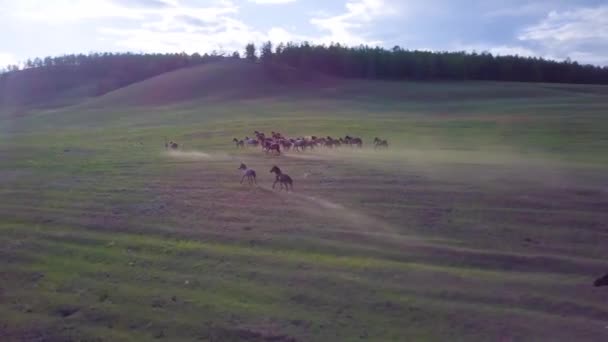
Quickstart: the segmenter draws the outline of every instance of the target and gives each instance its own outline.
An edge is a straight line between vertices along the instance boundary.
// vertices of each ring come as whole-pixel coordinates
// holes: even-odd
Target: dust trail
[[[216,153],[210,154],[205,152],[193,150],[170,150],[168,151],[164,151],[163,154],[171,158],[193,161],[209,160],[210,161],[225,161],[236,160],[235,158],[225,153]]]
[[[321,160],[328,159],[319,155],[309,154],[301,154],[287,153],[282,154],[286,157],[291,158],[301,159],[310,160]]]
[[[171,150],[166,152],[166,155],[173,158],[182,159],[195,160],[206,159],[210,159],[211,155],[210,154],[198,151],[187,151],[175,150]]]
[[[344,206],[338,203],[322,198],[316,196],[312,196],[295,192],[278,192],[264,186],[258,186],[266,191],[271,192],[283,197],[288,200],[294,200],[299,203],[296,207],[311,215],[323,218],[327,218],[345,223],[351,228],[353,232],[372,232],[397,233],[397,229],[389,224],[380,220]]]
[[[317,204],[324,208],[331,209],[337,209],[346,210],[342,205],[317,197],[310,196],[298,194],[291,194],[295,196],[300,196],[304,199]]]

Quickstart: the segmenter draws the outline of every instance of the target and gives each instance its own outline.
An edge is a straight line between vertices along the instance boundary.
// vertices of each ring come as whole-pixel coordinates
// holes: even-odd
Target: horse
[[[282,146],[284,150],[289,151],[293,145],[291,141],[284,139],[280,141],[280,143]]]
[[[243,184],[244,179],[247,178],[248,182],[249,185],[256,184],[257,186],[256,173],[253,169],[246,168],[248,167],[243,163],[242,162],[237,170],[241,170],[243,173],[243,175],[241,179],[240,184]]]
[[[266,137],[265,138],[265,134],[257,131],[254,132],[254,133],[256,137],[256,139],[260,142],[264,141]]]
[[[277,182],[280,183],[280,190],[282,190],[284,185],[286,191],[290,191],[289,190],[290,185],[293,192],[293,180],[286,174],[282,173],[282,172],[279,167],[276,166],[276,165],[271,168],[270,173],[275,173],[276,177],[275,181],[273,184],[273,189],[274,189]]]
[[[276,151],[276,153],[280,155],[281,151],[280,150],[280,144],[275,142],[271,140],[265,140],[263,143],[263,148],[266,153]]]
[[[246,137],[245,139],[245,143],[249,146],[257,147],[259,145],[259,141],[257,140]]]
[[[235,142],[237,148],[244,148],[244,141],[242,140],[238,140],[236,137],[235,139],[234,137],[233,142]]]
[[[357,137],[351,137],[347,135],[344,139],[345,143],[349,144],[352,148],[353,146],[353,145],[359,148],[363,147],[362,146],[362,139]]]
[[[179,145],[173,141],[167,142],[166,137],[165,139],[165,148],[168,149],[170,148],[175,150],[179,148]]]
[[[388,141],[386,140],[378,139],[380,138],[376,137],[374,139],[374,147],[375,149],[382,148],[388,148]]]
[[[324,146],[328,147],[329,148],[339,147],[341,144],[340,140],[336,139],[331,138],[333,137],[328,136],[327,138],[324,138]]]
[[[293,146],[296,151],[302,151],[305,149],[306,145],[306,140],[302,139],[298,139],[293,142]]]
[[[607,274],[602,277],[595,280],[594,285],[596,287],[604,286],[608,286],[608,274]]]

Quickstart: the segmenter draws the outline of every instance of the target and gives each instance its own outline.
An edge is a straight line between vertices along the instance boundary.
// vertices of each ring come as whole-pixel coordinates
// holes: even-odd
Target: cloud
[[[281,27],[274,27],[269,30],[265,36],[265,40],[269,40],[276,43],[300,42],[309,41],[309,42],[314,40],[314,38],[309,36],[303,35],[295,34]]]
[[[550,54],[562,59],[569,57],[574,59],[578,58],[581,62],[608,65],[608,5],[591,8],[579,8],[571,11],[551,12],[537,24],[525,28],[518,37],[519,40],[535,46],[545,55]]]
[[[275,42],[304,40],[304,37],[292,33],[281,27],[274,27],[264,32],[253,28],[236,18],[239,8],[230,1],[217,1],[207,7],[188,7],[177,4],[161,10],[148,12],[140,23],[136,27],[124,28],[117,28],[113,26],[104,26],[97,29],[102,37],[111,37],[117,46],[125,49],[148,52],[171,52],[182,51],[190,53],[197,52],[209,52],[214,50],[220,52],[228,52],[242,49],[247,43],[252,42],[259,44],[264,41],[271,40]]]
[[[486,52],[490,53],[496,56],[506,56],[508,55],[513,56],[530,57],[537,56],[536,52],[528,48],[522,46],[512,45],[502,45],[480,44],[467,44],[457,43],[451,45],[451,50],[458,51],[475,52],[479,53]]]
[[[253,3],[265,5],[272,4],[283,4],[292,3],[296,1],[297,0],[248,0],[248,1]]]
[[[163,8],[148,8],[136,12],[142,15],[143,19],[136,21],[136,26],[123,28],[107,25],[99,27],[97,31],[103,39],[110,38],[119,48],[147,52],[172,52],[181,51],[190,53],[197,52],[209,52],[214,50],[220,52],[228,52],[242,49],[249,42],[260,44],[265,41],[281,42],[309,40],[309,37],[295,34],[281,27],[273,27],[265,31],[258,30],[248,25],[237,17],[240,8],[231,1],[210,1],[207,6],[191,7],[183,5],[175,0],[169,5],[169,1],[163,1],[168,5]],[[136,0],[140,2],[147,2],[144,0]],[[129,4],[135,0],[128,0]]]
[[[9,65],[13,65],[17,64],[17,60],[14,55],[13,55],[9,53],[0,52],[0,69],[1,69]]]
[[[553,43],[566,42],[594,39],[608,39],[608,6],[603,6],[596,8],[582,8],[572,11],[560,12],[552,11],[539,23],[528,28],[520,35],[519,39],[524,40],[547,40]]]
[[[542,15],[546,13],[550,10],[555,8],[558,4],[559,0],[554,0],[550,1],[544,1],[528,2],[521,4],[511,4],[507,7],[496,9],[494,9],[483,14],[484,17],[492,18],[499,17],[514,17],[527,16]]]
[[[32,21],[43,22],[51,24],[63,24],[76,21],[106,18],[114,18],[143,19],[148,9],[129,7],[124,4],[107,0],[76,1],[62,0],[58,0],[50,2],[43,2],[31,0],[11,2],[9,10],[13,16],[22,19]]]
[[[165,8],[176,3],[162,0],[114,0],[115,3],[125,5],[128,7],[145,8]]]
[[[397,10],[383,0],[355,0],[345,3],[346,12],[335,16],[325,16],[315,17],[310,20],[310,23],[320,30],[329,33],[319,38],[320,42],[325,43],[337,42],[349,45],[365,44],[372,45],[377,45],[382,42],[378,40],[369,40],[365,35],[358,32],[373,21],[381,17],[395,14]]]

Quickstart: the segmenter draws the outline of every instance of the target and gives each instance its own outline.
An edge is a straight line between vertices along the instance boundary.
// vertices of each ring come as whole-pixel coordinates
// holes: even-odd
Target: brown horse
[[[281,154],[280,145],[280,144],[270,139],[271,140],[265,140],[263,143],[263,148],[266,153],[273,152],[275,152],[280,155]]]
[[[276,166],[276,165],[271,168],[270,173],[275,173],[276,177],[275,181],[273,184],[273,190],[275,187],[277,182],[280,183],[280,190],[282,190],[284,186],[286,191],[289,191],[289,187],[291,186],[291,191],[293,191],[293,180],[286,174],[282,173],[282,172],[279,167]]]
[[[375,149],[382,148],[388,149],[388,141],[386,140],[378,139],[380,138],[376,137],[374,139],[374,147]]]
[[[351,137],[347,135],[344,139],[344,142],[352,147],[355,146],[359,148],[361,148],[363,143],[361,138],[355,137]]]
[[[608,286],[608,274],[607,274],[602,277],[595,280],[594,285],[596,287],[604,286]]]
[[[244,142],[243,140],[239,140],[236,138],[234,138],[233,141],[236,145],[237,148],[244,148]]]
[[[173,141],[167,142],[167,140],[165,137],[165,148],[168,149],[170,148],[175,150],[179,148],[179,145]]]
[[[242,171],[243,175],[240,182],[242,184],[245,178],[247,178],[249,186],[250,185],[257,184],[256,176],[256,172],[252,169],[247,168],[247,166],[243,163],[241,163],[238,169]]]

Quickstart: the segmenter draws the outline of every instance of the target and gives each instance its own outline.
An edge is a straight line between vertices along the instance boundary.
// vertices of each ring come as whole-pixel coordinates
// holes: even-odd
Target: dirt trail
[[[166,154],[166,155],[173,158],[182,159],[194,160],[203,159],[211,159],[211,155],[207,153],[199,151],[192,151],[174,150],[170,150],[164,153]]]
[[[183,160],[196,161],[196,160],[219,161],[228,161],[237,160],[237,158],[226,153],[207,153],[202,151],[192,150],[169,150],[167,151],[163,151],[162,154],[171,158]]]
[[[264,186],[258,187],[284,198],[288,201],[293,201],[297,202],[297,207],[310,215],[345,222],[355,232],[371,232],[396,233],[397,229],[389,224],[381,220],[356,211],[356,210],[348,208],[340,204],[320,197],[303,194],[296,192],[280,192]]]

